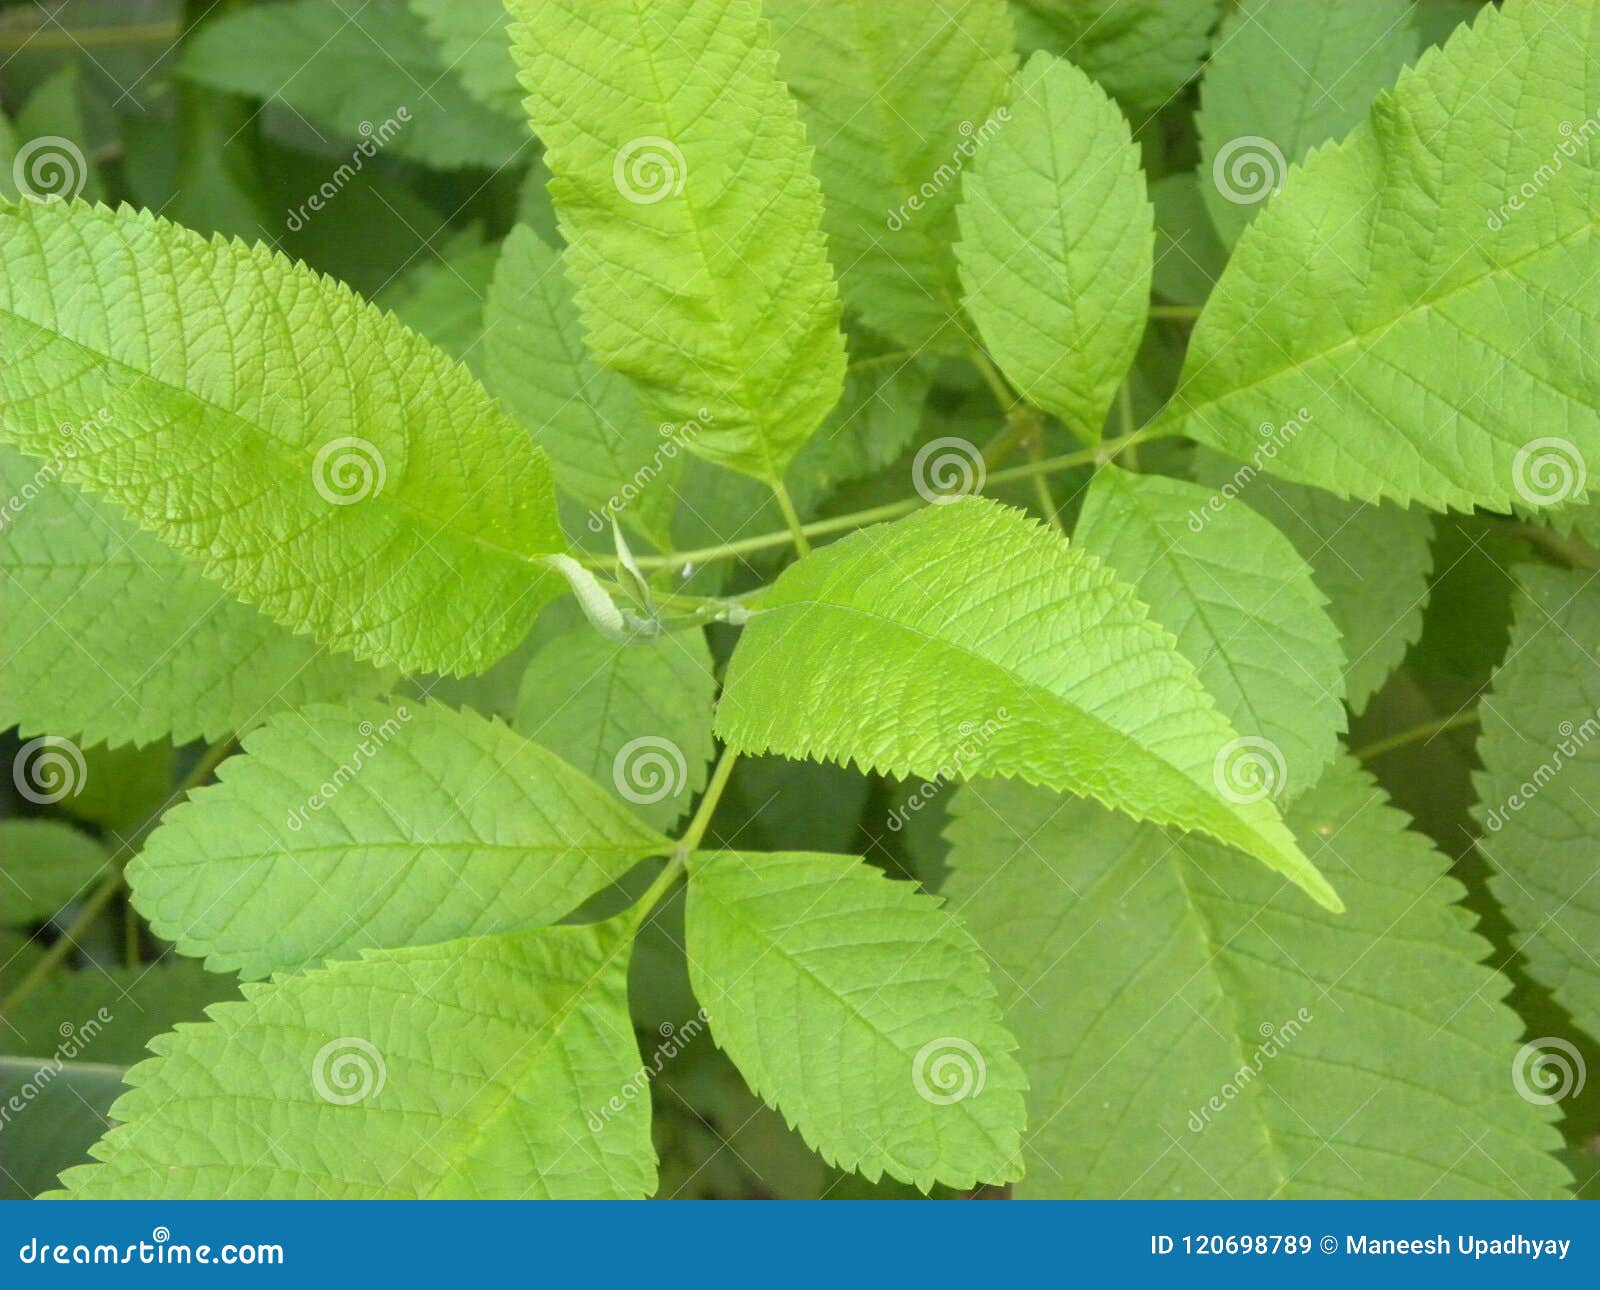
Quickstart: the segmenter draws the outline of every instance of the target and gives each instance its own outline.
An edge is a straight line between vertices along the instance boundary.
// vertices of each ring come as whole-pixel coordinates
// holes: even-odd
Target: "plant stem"
[[[1481,714],[1476,708],[1452,716],[1423,724],[1373,742],[1355,751],[1354,755],[1360,760],[1365,761],[1416,742],[1428,740],[1437,735],[1451,730],[1477,724],[1481,721]]]
[[[1009,483],[1113,458],[1138,442],[1160,437],[1147,427],[1132,435],[1104,441],[1100,445],[989,473],[988,484]],[[643,570],[665,570],[757,553],[786,545],[793,541],[793,533],[786,529],[724,544],[663,555],[638,557],[637,564]],[[829,536],[861,527],[902,517],[927,505],[920,497],[912,497],[856,512],[813,522],[801,526],[807,539]]]
[[[1149,310],[1149,317],[1156,319],[1187,321],[1191,322],[1199,318],[1203,309],[1198,306],[1174,305],[1152,305]]]
[[[666,892],[686,871],[688,859],[702,841],[725,790],[739,756],[737,752],[724,748],[690,823],[679,840],[668,863],[630,912],[635,926],[647,919]]]
[[[168,22],[122,26],[107,26],[46,30],[43,24],[26,31],[0,33],[0,51],[28,53],[140,44],[172,44],[183,32],[181,24]]]
[[[811,548],[803,525],[786,486],[780,478],[774,477],[771,481],[771,487],[779,507],[788,526],[788,532],[794,543],[799,555],[803,557],[810,554]]]
[[[1500,526],[1507,537],[1523,540],[1541,548],[1572,567],[1593,570],[1600,569],[1600,552],[1579,539],[1564,536],[1548,528],[1528,523],[1506,522]]]
[[[168,809],[207,779],[232,747],[233,738],[230,734],[210,745],[165,802],[148,816],[122,844],[112,861],[113,871],[83,904],[74,920],[46,950],[39,961],[0,1002],[0,1019],[14,1015],[15,1009],[51,978],[124,885],[124,867]]]
[[[975,346],[971,352],[972,360],[1002,409],[1009,416],[1019,405],[1021,401],[985,352]]]

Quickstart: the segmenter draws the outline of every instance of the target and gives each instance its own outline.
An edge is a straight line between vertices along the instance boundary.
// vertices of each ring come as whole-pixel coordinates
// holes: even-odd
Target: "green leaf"
[[[932,385],[933,361],[892,348],[868,334],[857,331],[850,336],[851,361],[840,401],[791,463],[785,482],[802,516],[838,487],[884,470],[907,450],[920,429],[922,415]]]
[[[418,945],[554,922],[644,858],[669,851],[670,844],[559,758],[494,721],[442,708],[370,703],[342,708],[314,706],[274,720],[242,741],[246,756],[230,758],[218,770],[219,783],[170,811],[128,871],[136,905],[155,931],[218,971],[239,969],[247,978],[353,956],[365,949]]]
[[[51,1064],[47,1080],[42,1078],[38,1059],[0,1057],[0,1110],[14,1103],[25,1108],[8,1119],[0,1143],[0,1200],[28,1200],[55,1184],[61,1170],[84,1161],[87,1151],[108,1126],[107,1111],[122,1091],[122,1068],[87,1062],[63,1062],[58,1070]]]
[[[1020,47],[1026,53],[1042,48],[1071,61],[1118,98],[1136,107],[1155,108],[1173,99],[1200,68],[1219,9],[1216,0],[1022,0],[1010,0]]]
[[[1509,1074],[1523,1022],[1502,1002],[1510,982],[1481,963],[1491,947],[1475,933],[1447,860],[1418,835],[1347,758],[1295,804],[1289,822],[1319,843],[1316,858],[1341,886],[1349,911],[1338,919],[1291,899],[1260,870],[1214,845],[1124,820],[1093,806],[1015,784],[967,786],[955,798],[950,900],[999,967],[997,976],[1031,1085],[1024,1195],[1058,1197],[1525,1198],[1563,1195],[1566,1171],[1547,1153],[1561,1145],[1552,1110],[1519,1099]]]
[[[0,819],[0,926],[22,927],[52,919],[80,893],[109,873],[107,853],[98,841],[63,823],[45,819]],[[34,756],[50,756],[49,747],[36,750]],[[18,761],[28,756],[25,749]]]
[[[1099,562],[1015,511],[976,497],[926,509],[894,524],[863,530],[792,566],[758,599],[729,666],[716,731],[729,744],[747,751],[844,761],[903,778],[1007,776],[1089,796],[1137,817],[1204,831],[1239,847],[1305,888],[1320,903],[1338,908],[1338,897],[1299,850],[1264,790],[1236,791],[1228,772],[1242,744],[1166,630],[1154,623],[1134,593]]]
[[[445,355],[336,284],[259,247],[211,241],[145,213],[63,203],[27,204],[0,213],[7,271],[0,287],[0,438],[55,464],[61,478],[108,497],[215,579],[280,622],[363,657],[416,670],[479,671],[517,643],[540,603],[560,593],[561,581],[535,562],[566,546],[556,523],[548,463],[520,429]]]
[[[522,94],[509,51],[508,16],[503,0],[410,0],[411,9],[421,18],[430,37],[440,45],[443,63],[457,73],[467,92],[500,115],[520,120]]]
[[[1345,500],[1323,490],[1260,477],[1255,465],[1239,466],[1213,453],[1201,455],[1198,474],[1221,506],[1240,498],[1289,538],[1312,569],[1315,582],[1328,601],[1327,611],[1341,634],[1345,659],[1345,698],[1351,709],[1359,714],[1401,662],[1407,650],[1420,636],[1430,588],[1432,522],[1427,512],[1406,509],[1387,502],[1375,505]]]
[[[419,252],[418,259],[376,297],[374,303],[393,312],[403,322],[482,378],[484,359],[485,308],[492,277],[500,257],[500,246],[485,244],[476,229],[455,236],[436,251]]]
[[[58,481],[64,459],[34,460],[0,444],[0,592],[7,609],[0,617],[0,727],[18,725],[25,736],[48,732],[90,743],[145,744],[167,736],[179,743],[247,728],[271,712],[303,703],[369,694],[387,684],[386,673],[292,635],[250,606],[240,604],[161,542],[135,529],[116,509]]]
[[[15,128],[24,158],[17,168],[28,178],[27,189],[39,196],[82,197],[87,201],[106,201],[105,188],[89,142],[90,135],[85,121],[80,66],[75,61],[63,64],[32,92],[17,116]]]
[[[1154,210],[1156,246],[1152,285],[1157,294],[1180,305],[1202,306],[1225,267],[1230,252],[1219,240],[1208,214],[1198,178],[1192,171],[1166,175],[1150,183],[1150,198]]]
[[[1171,631],[1221,712],[1246,739],[1270,778],[1271,796],[1286,801],[1317,782],[1334,755],[1346,721],[1342,702],[1344,665],[1337,632],[1308,565],[1285,536],[1246,505],[1207,509],[1213,493],[1201,485],[1106,466],[1098,471],[1087,493],[1074,535],[1080,547],[1097,556],[1132,584],[1154,619]]]
[[[1600,940],[1600,886],[1594,841],[1594,805],[1600,796],[1600,685],[1591,651],[1600,631],[1600,594],[1590,573],[1528,566],[1520,569],[1510,645],[1484,702],[1479,754],[1485,769],[1475,777],[1479,805],[1474,813],[1485,831],[1477,844],[1493,865],[1492,889],[1505,911],[1530,972],[1592,1037],[1600,1036],[1600,970],[1592,952]]]
[[[647,419],[628,380],[590,359],[561,255],[525,226],[517,225],[504,242],[487,302],[484,353],[487,384],[550,456],[560,488],[590,510],[585,523],[590,532],[609,536],[612,515],[658,547],[666,544],[685,458],[686,434]]]
[[[626,643],[606,640],[585,623],[545,644],[530,662],[519,691],[514,728],[556,753],[596,783],[609,788],[654,828],[667,829],[677,823],[706,782],[708,765],[715,751],[711,727],[716,688],[713,661],[701,628]]]
[[[500,113],[466,92],[405,0],[368,0],[356,11],[321,0],[296,0],[269,8],[250,8],[211,19],[185,41],[178,69],[185,78],[219,89],[283,103],[296,115],[362,143],[348,155],[338,155],[328,169],[344,165],[358,171],[378,153],[390,153],[445,170],[468,166],[501,167],[529,148],[515,116]],[[400,128],[384,129],[391,120]]]
[[[964,352],[971,346],[961,314],[961,290],[953,247],[962,171],[982,151],[1005,118],[1004,102],[1015,63],[1012,29],[1003,0],[943,0],[938,4],[893,5],[857,3],[853,0],[766,0],[783,77],[798,101],[826,199],[824,222],[845,302],[875,329],[909,348]]]
[[[177,960],[158,965],[88,970],[58,974],[42,984],[8,1015],[0,1033],[0,1052],[45,1058],[68,1039],[81,1059],[118,1066],[129,1066],[145,1057],[150,1040],[181,1022],[201,1020],[208,1005],[239,996],[235,980],[205,971],[199,963]]]
[[[708,5],[692,0],[594,6],[589,0],[507,0],[513,16],[513,51],[529,94],[528,109],[547,150],[554,197],[590,350],[597,362],[631,378],[651,419],[692,430],[684,445],[697,456],[773,481],[838,400],[845,370],[838,299],[821,230],[822,198],[794,105],[779,79],[766,24],[753,0]]]
[[[1372,101],[1421,50],[1410,0],[1366,0],[1357,4],[1329,4],[1321,0],[1246,0],[1224,20],[1201,87],[1202,106],[1198,116],[1201,188],[1213,221],[1225,244],[1231,247],[1260,207],[1282,183],[1287,163],[1300,163],[1315,146],[1341,136],[1365,120]]]
[[[1097,442],[1116,390],[1131,363],[1145,327],[1152,271],[1153,218],[1136,149],[1118,107],[1072,64],[1038,52],[1016,78],[1011,119],[977,157],[957,213],[963,238],[957,249],[967,307],[989,351],[1025,400],[1059,417],[1080,439]]]
[[[119,1125],[92,1149],[98,1162],[67,1172],[61,1182],[74,1197],[166,1199],[217,1198],[643,1198],[655,1189],[647,1101],[628,1101],[621,1113],[604,1120],[597,1113],[641,1068],[625,1001],[628,940],[612,925],[552,929],[381,953],[306,974],[244,987],[244,1002],[217,1005],[208,1024],[185,1024],[153,1045],[159,1055],[128,1071],[130,1090],[111,1110]]]
[[[707,851],[691,859],[685,952],[694,989],[710,1018],[713,1035],[757,1094],[777,1108],[828,1161],[876,1180],[884,1173],[927,1189],[936,1181],[963,1188],[1017,1178],[1025,1082],[1012,1054],[1016,1044],[1003,1027],[982,954],[957,922],[911,884],[892,881],[854,857],[799,853],[753,854]]]
[[[1259,425],[1279,425],[1306,408],[1314,423],[1288,435],[1267,468],[1288,478],[1368,500],[1418,501],[1435,509],[1565,500],[1579,491],[1582,459],[1600,459],[1600,364],[1584,337],[1594,326],[1594,197],[1598,176],[1585,139],[1564,132],[1593,112],[1587,74],[1600,53],[1600,32],[1584,6],[1508,1],[1421,58],[1374,106],[1370,122],[1308,158],[1244,236],[1195,330],[1178,392],[1160,424],[1245,460],[1257,448]]]

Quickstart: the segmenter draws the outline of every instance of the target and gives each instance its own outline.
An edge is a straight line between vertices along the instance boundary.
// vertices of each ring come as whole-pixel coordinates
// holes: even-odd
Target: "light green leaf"
[[[627,1101],[624,1111],[603,1119],[599,1111],[641,1068],[626,1003],[627,936],[611,924],[488,937],[380,954],[245,989],[244,1002],[217,1005],[208,1024],[185,1024],[152,1045],[159,1055],[128,1071],[130,1090],[111,1111],[118,1126],[92,1149],[98,1163],[71,1170],[61,1179],[68,1194],[85,1198],[199,1199],[204,1198],[404,1199],[641,1198],[655,1190],[647,1101]]]
[[[1170,630],[1223,714],[1255,747],[1275,798],[1285,802],[1317,782],[1334,755],[1346,721],[1342,702],[1344,665],[1337,632],[1308,565],[1285,536],[1246,505],[1208,509],[1213,493],[1201,485],[1106,466],[1098,471],[1086,495],[1075,532],[1077,542],[1132,584],[1154,619]]]
[[[1475,933],[1447,861],[1347,758],[1295,804],[1289,823],[1319,845],[1314,857],[1338,884],[1349,906],[1343,918],[1308,909],[1243,859],[1199,838],[1177,838],[1084,804],[1016,784],[969,785],[955,797],[949,899],[990,955],[1032,1088],[1023,1195],[1055,1197],[1551,1198],[1563,1194],[1566,1172],[1548,1153],[1561,1145],[1552,1110],[1519,1099],[1510,1074],[1522,1022],[1503,1002],[1510,982],[1481,963],[1491,947]]]
[[[60,465],[33,460],[0,443],[0,598],[0,727],[18,725],[24,735],[51,733],[92,743],[210,740],[250,726],[271,712],[303,703],[369,694],[386,685],[386,673],[292,635],[252,607],[240,604],[159,541],[137,530],[109,504],[92,499],[59,480]]]
[[[517,225],[504,242],[486,306],[484,357],[487,384],[550,456],[560,488],[590,510],[585,522],[589,532],[609,536],[612,515],[657,546],[665,546],[685,459],[686,435],[646,417],[629,382],[617,373],[597,366],[589,356],[561,256],[526,226]]]
[[[1418,501],[1432,508],[1508,507],[1516,497],[1547,503],[1575,495],[1582,459],[1600,460],[1600,359],[1586,339],[1593,326],[1597,171],[1585,138],[1566,133],[1594,111],[1587,77],[1600,52],[1600,33],[1586,6],[1510,0],[1420,59],[1345,142],[1316,151],[1247,230],[1195,330],[1180,387],[1161,424],[1246,460],[1256,448],[1260,425],[1279,426],[1305,408],[1313,423],[1288,435],[1267,468],[1288,478],[1368,500]]]
[[[1368,0],[1355,4],[1330,4],[1320,0],[1246,0],[1224,19],[1201,88],[1201,108],[1196,120],[1200,138],[1200,187],[1222,241],[1231,248],[1260,207],[1283,181],[1286,164],[1301,162],[1315,146],[1342,136],[1365,119],[1374,97],[1392,85],[1403,67],[1416,58],[1421,44],[1410,0]]]
[[[758,599],[729,666],[717,719],[717,734],[741,750],[843,761],[901,778],[1010,777],[1088,796],[1137,817],[1204,831],[1242,849],[1305,888],[1320,903],[1338,908],[1338,898],[1301,852],[1260,785],[1237,785],[1232,768],[1249,747],[1220,713],[1168,632],[1149,618],[1137,595],[1099,562],[1015,511],[977,497],[926,509],[896,523],[858,532],[792,566]]]
[[[963,239],[957,248],[966,305],[989,351],[1025,400],[1059,417],[1079,438],[1096,443],[1117,388],[1132,361],[1145,326],[1152,270],[1153,219],[1138,154],[1118,107],[1076,67],[1041,52],[1017,75],[1011,119],[981,152],[967,178],[958,216]]]
[[[342,708],[315,706],[276,719],[242,741],[246,756],[230,758],[218,770],[219,783],[170,811],[128,870],[135,903],[155,931],[218,971],[239,969],[247,978],[353,956],[365,949],[418,945],[554,922],[644,858],[670,850],[670,844],[561,759],[497,722],[435,706],[416,708],[372,703]]]
[[[686,957],[694,990],[711,1019],[712,1033],[756,1093],[778,1109],[828,1161],[876,1180],[884,1173],[927,1189],[936,1182],[963,1188],[1017,1178],[1025,1082],[1012,1054],[1016,1044],[1003,1027],[982,954],[958,923],[910,883],[892,881],[855,857],[799,853],[705,852],[692,858],[686,920]]]
[[[1213,490],[1216,505],[1231,504],[1236,497],[1271,521],[1292,542],[1313,570],[1315,583],[1328,600],[1328,613],[1340,632],[1345,660],[1346,703],[1359,714],[1396,668],[1421,633],[1432,564],[1432,522],[1427,513],[1386,503],[1372,505],[1343,499],[1323,490],[1260,477],[1255,465],[1238,465],[1212,453],[1203,453],[1199,464],[1198,477]]]
[[[514,726],[629,803],[654,828],[668,829],[680,819],[706,782],[708,764],[715,751],[711,728],[716,686],[713,661],[701,628],[630,642],[607,641],[585,623],[545,644],[530,662],[520,688]]]
[[[296,115],[361,143],[334,161],[358,171],[381,152],[444,169],[503,166],[530,147],[514,113],[505,115],[466,92],[405,0],[367,0],[356,10],[322,0],[294,0],[268,9],[249,8],[208,21],[184,43],[178,70],[184,77],[218,89],[283,102]]]
[[[879,332],[911,348],[964,352],[970,347],[953,247],[962,172],[987,145],[1005,118],[1004,102],[1015,63],[1012,29],[1003,0],[945,0],[938,4],[888,5],[841,0],[766,0],[782,76],[798,100],[826,200],[823,218],[845,302]]]
[[[46,819],[0,819],[0,926],[21,927],[55,918],[82,890],[111,873],[105,849],[95,839],[63,823]]]
[[[238,997],[238,985],[232,978],[208,972],[197,962],[174,959],[160,964],[106,969],[99,967],[55,975],[30,994],[0,1026],[0,1053],[39,1057],[50,1056],[67,1040],[79,1059],[127,1067],[146,1056],[148,1042],[181,1022],[201,1020],[208,1005]]]
[[[706,5],[695,0],[656,0],[648,5],[595,5],[588,0],[507,0],[513,16],[513,50],[530,96],[527,108],[547,150],[551,184],[590,350],[597,362],[631,378],[651,419],[678,427],[690,452],[762,479],[779,480],[788,462],[839,399],[845,363],[838,299],[821,230],[822,200],[793,102],[780,81],[766,23],[753,0]]]
[[[1485,700],[1479,752],[1484,768],[1475,778],[1479,804],[1475,814],[1485,830],[1478,844],[1495,869],[1490,884],[1506,913],[1529,971],[1592,1037],[1600,1036],[1600,970],[1593,953],[1600,944],[1600,885],[1595,844],[1595,805],[1600,799],[1600,681],[1592,652],[1600,636],[1600,593],[1591,574],[1531,566],[1520,569],[1510,645]]]
[[[1011,0],[1020,49],[1027,53],[1042,48],[1071,61],[1118,98],[1136,107],[1157,109],[1173,99],[1199,69],[1218,10],[1217,0],[1020,0]]]
[[[562,548],[547,460],[457,364],[345,289],[260,247],[210,241],[145,213],[63,203],[27,204],[0,213],[7,271],[0,285],[0,438],[54,463],[62,479],[108,497],[215,579],[280,622],[361,656],[415,670],[480,671],[518,642],[540,603],[560,593],[561,581],[535,562]]]
[[[440,45],[444,64],[458,75],[465,90],[499,114],[519,121],[522,95],[509,51],[508,16],[503,0],[410,0],[411,8],[420,16],[430,37]]]

